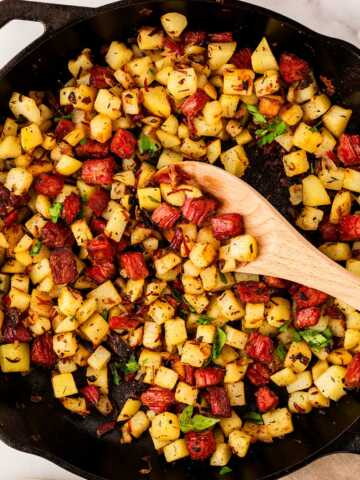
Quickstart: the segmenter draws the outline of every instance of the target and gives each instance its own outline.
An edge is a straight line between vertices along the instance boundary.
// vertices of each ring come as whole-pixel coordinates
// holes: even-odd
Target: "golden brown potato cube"
[[[246,363],[236,362],[230,362],[232,363],[227,363],[225,366],[225,372],[224,383],[235,383],[243,379],[245,375],[248,366]]]
[[[214,325],[199,325],[197,326],[196,335],[196,339],[198,342],[213,343],[215,338],[216,332],[216,326]]]
[[[230,433],[228,438],[229,444],[232,450],[235,454],[241,458],[245,457],[247,453],[250,446],[251,440],[251,436],[246,433],[239,430],[235,430]]]
[[[186,341],[183,347],[181,358],[181,362],[185,363],[198,368],[203,366],[211,354],[211,346],[206,343],[198,343],[194,341]]]
[[[68,332],[64,333],[61,333],[53,336],[53,347],[54,351],[58,357],[63,358],[67,358],[75,355],[78,345],[78,343],[75,334],[72,332]]]
[[[198,393],[198,389],[184,382],[180,381],[177,386],[176,388],[175,395],[175,400],[181,403],[184,403],[188,405],[195,405]]]
[[[76,394],[78,391],[72,373],[63,373],[65,374],[60,374],[52,376],[52,384],[55,398],[61,398]]]
[[[170,346],[178,345],[184,343],[187,339],[187,334],[185,322],[183,319],[177,318],[179,319],[170,320],[166,321],[164,325],[165,331],[165,343]]]
[[[220,421],[220,426],[225,436],[228,437],[229,435],[232,431],[241,429],[242,425],[242,421],[241,419],[233,409],[231,412],[231,416],[227,418],[221,418]]]
[[[264,424],[267,428],[268,432],[271,437],[281,437],[287,434],[292,432],[294,430],[292,422],[292,418],[290,413],[287,408],[280,408],[263,414],[263,418]]]
[[[313,408],[326,408],[330,406],[330,399],[326,397],[318,390],[316,386],[314,386],[309,389],[308,393],[309,397],[309,400]]]
[[[100,370],[96,370],[89,366],[88,367],[86,371],[86,378],[89,385],[93,385],[98,387],[103,394],[107,395],[109,392],[108,367],[106,366]]]
[[[91,354],[92,355],[88,358],[88,362],[89,366],[90,366],[96,370],[100,370],[106,366],[110,360],[111,356],[111,352],[101,345]]]
[[[290,368],[297,373],[305,371],[310,362],[312,355],[312,353],[307,343],[303,341],[299,342],[292,342],[287,353],[284,363],[284,366]]]
[[[248,334],[230,326],[226,325],[225,327],[226,339],[226,344],[232,346],[230,347],[236,348],[242,350],[244,350],[248,338]]]
[[[175,441],[165,446],[164,445],[163,451],[165,458],[168,463],[175,461],[188,456],[189,454],[186,443],[185,439],[179,439]]]
[[[228,444],[224,443],[218,443],[214,452],[210,458],[210,465],[213,466],[219,466],[219,467],[227,465],[232,455],[232,451],[230,446]]]
[[[242,406],[246,404],[244,385],[244,382],[240,381],[238,382],[225,384],[225,388],[227,392],[231,407],[232,406]]]
[[[96,346],[100,344],[109,333],[109,326],[105,319],[98,313],[94,313],[86,322],[81,325],[80,329],[83,335]]]
[[[128,420],[136,414],[139,410],[141,406],[141,402],[142,401],[130,398],[128,399],[127,399],[120,412],[117,419],[118,422]]]
[[[152,436],[157,439],[163,441],[173,441],[178,439],[180,435],[180,427],[178,417],[173,413],[168,412],[164,412],[157,415],[153,418],[151,428]]]
[[[9,344],[4,344],[0,346],[0,368],[3,373],[24,372],[28,372],[30,369],[30,353],[29,344],[25,343],[16,342]]]

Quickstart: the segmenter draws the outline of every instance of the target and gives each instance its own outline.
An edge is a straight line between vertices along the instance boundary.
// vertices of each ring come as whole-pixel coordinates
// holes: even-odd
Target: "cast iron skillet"
[[[234,0],[216,1],[211,0],[123,1],[97,9],[41,4],[19,0],[3,0],[0,4],[0,27],[13,18],[42,21],[46,28],[46,33],[21,53],[0,71],[0,109],[5,115],[10,94],[13,90],[25,92],[31,89],[56,88],[66,76],[66,61],[85,47],[97,49],[110,40],[125,38],[134,34],[135,27],[144,24],[158,23],[159,16],[166,11],[176,10],[187,14],[191,28],[213,31],[234,31],[240,45],[254,47],[265,33],[276,52],[287,50],[303,56],[315,67],[316,73],[325,75],[333,80],[342,103],[355,109],[350,130],[360,127],[360,51],[348,43],[320,35],[286,18],[264,9]],[[151,442],[144,438],[129,446],[120,446],[118,431],[99,441],[94,434],[100,419],[91,418],[81,419],[67,413],[53,401],[47,373],[37,370],[26,377],[0,375],[0,438],[8,444],[20,450],[40,455],[63,467],[88,479],[97,480],[131,480],[140,479],[139,469],[146,467],[142,457],[151,456],[152,472],[142,478],[154,480],[180,480],[200,478],[220,478],[217,469],[185,461],[171,466],[154,453]],[[230,464],[233,470],[226,478],[241,480],[270,479],[289,472],[323,455],[337,451],[360,453],[360,409],[359,394],[353,393],[323,412],[317,411],[294,419],[295,432],[284,439],[268,445],[258,444],[252,447],[250,454],[243,460],[233,459]],[[267,159],[254,155],[247,179],[266,196],[286,215],[286,189],[279,187],[274,175],[280,176],[280,169],[273,158]],[[270,180],[268,174],[270,167],[273,171]]]

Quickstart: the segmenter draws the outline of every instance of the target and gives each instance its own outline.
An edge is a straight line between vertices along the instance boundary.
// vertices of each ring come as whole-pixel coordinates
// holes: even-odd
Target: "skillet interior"
[[[279,16],[249,5],[234,1],[227,2],[172,0],[164,2],[131,2],[105,8],[104,13],[61,31],[42,44],[14,67],[0,83],[0,107],[5,114],[9,94],[15,90],[56,88],[66,76],[66,62],[86,46],[96,50],[111,39],[134,35],[135,27],[145,23],[158,23],[159,15],[165,11],[176,10],[186,13],[190,21],[190,28],[204,29],[212,31],[234,31],[241,46],[255,47],[263,33],[269,38],[276,53],[286,50],[301,55],[314,66],[316,75],[322,74],[334,80],[341,103],[354,109],[350,131],[360,126],[360,53],[342,42],[317,35]],[[88,418],[84,420],[70,416],[52,401],[47,374],[36,372],[27,377],[15,376],[0,376],[0,436],[7,442],[21,449],[38,453],[90,479],[123,480],[141,478],[138,471],[146,466],[141,458],[151,454],[153,470],[144,478],[180,480],[196,478],[205,475],[209,478],[219,478],[217,469],[186,463],[168,465],[154,453],[151,443],[144,438],[130,446],[120,446],[118,442],[119,434],[113,434],[100,441],[93,435],[99,420]],[[295,419],[295,432],[284,439],[269,445],[256,445],[245,460],[233,460],[230,465],[234,472],[226,477],[241,480],[251,480],[269,477],[303,462],[339,435],[360,417],[360,404],[354,393],[321,414],[316,412]],[[279,187],[273,177],[269,178],[267,165],[262,157],[255,155],[248,177],[249,181],[272,201],[282,212],[286,214],[287,190]],[[39,393],[44,396],[46,402],[36,403],[29,401]]]

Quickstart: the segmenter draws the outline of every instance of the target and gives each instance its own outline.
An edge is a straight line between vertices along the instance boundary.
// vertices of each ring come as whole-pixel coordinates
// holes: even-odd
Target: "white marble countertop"
[[[290,17],[317,31],[331,36],[338,37],[360,46],[360,0],[248,0],[248,2],[266,7]],[[82,480],[77,476],[69,473],[42,459],[26,454],[20,453],[0,443],[0,463],[1,467],[0,480]],[[0,66],[4,64],[26,45],[40,34],[42,30],[41,25],[28,22],[20,26],[20,22],[13,22],[0,30]],[[348,456],[346,461],[351,461],[351,469],[342,475],[341,469],[336,470],[335,464],[323,459],[321,466],[321,479],[327,480],[338,479],[349,480],[360,475],[360,462],[359,458]],[[88,5],[94,7],[110,3],[112,1],[94,0],[46,0],[37,0],[46,3],[59,3],[71,5]],[[321,480],[318,473],[312,474],[311,465],[303,471],[290,476],[292,480],[308,479],[315,480]]]

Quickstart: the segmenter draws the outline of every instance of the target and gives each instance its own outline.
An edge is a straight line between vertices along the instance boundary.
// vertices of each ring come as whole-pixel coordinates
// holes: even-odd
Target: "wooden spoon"
[[[238,213],[243,216],[246,232],[256,237],[259,245],[259,255],[257,259],[239,268],[240,272],[266,275],[278,277],[299,283],[322,291],[347,303],[356,309],[360,310],[360,278],[351,273],[327,257],[310,243],[294,228],[283,217],[262,195],[245,182],[222,169],[206,163],[191,161],[186,161],[181,164],[184,171],[193,177],[202,188],[221,202],[221,212]]]

